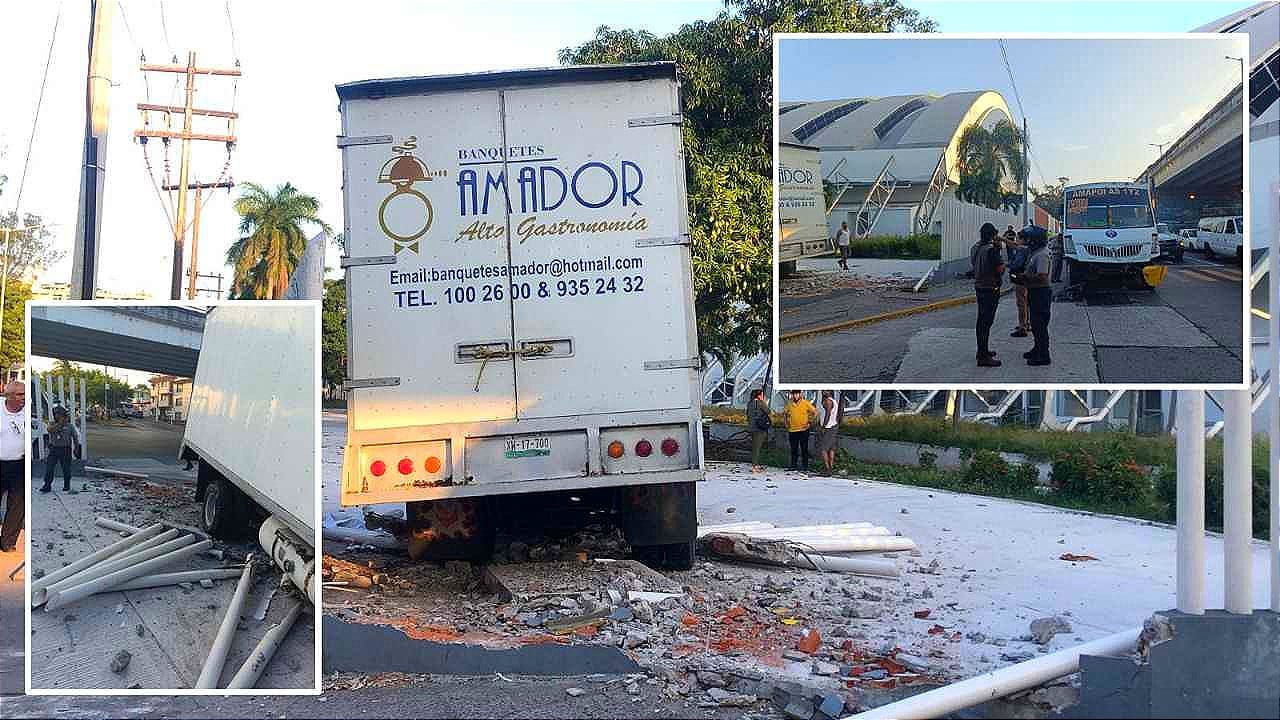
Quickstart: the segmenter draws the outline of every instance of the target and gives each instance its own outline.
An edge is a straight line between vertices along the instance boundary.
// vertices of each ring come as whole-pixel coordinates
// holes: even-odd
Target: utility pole
[[[92,13],[86,98],[86,121],[79,203],[70,288],[71,298],[90,300],[95,298],[103,192],[105,181],[105,169],[111,76],[111,29],[114,3],[104,0],[91,0]]]
[[[229,150],[235,143],[234,124],[239,115],[235,112],[201,109],[193,107],[196,75],[239,77],[241,73],[238,68],[203,68],[196,66],[196,54],[189,51],[187,65],[167,65],[141,64],[142,72],[157,72],[180,73],[186,76],[185,102],[182,107],[140,103],[137,108],[143,112],[144,127],[133,134],[143,142],[148,138],[180,139],[182,143],[179,179],[177,184],[178,196],[176,215],[174,226],[174,244],[171,283],[171,299],[177,300],[182,298],[183,252],[186,228],[186,212],[191,141],[196,140],[225,142]],[[183,129],[179,132],[168,130],[151,130],[146,127],[147,112],[161,112],[167,114],[181,114],[183,118]],[[225,134],[193,133],[192,120],[195,115],[223,118],[227,120],[229,131]]]
[[[1023,156],[1022,168],[1023,170],[1023,177],[1021,178],[1022,188],[1022,223],[1024,227],[1027,225],[1028,213],[1028,186],[1029,170],[1028,151],[1029,141],[1027,126],[1027,120],[1024,114],[1023,121],[1023,140],[1022,144]]]
[[[202,206],[201,195],[202,190],[222,188],[230,189],[234,186],[234,182],[228,181],[210,183],[188,183],[186,189],[195,191],[190,260],[187,271],[188,280],[187,299],[195,299],[197,290],[196,286],[198,274],[198,240],[200,225],[200,215]],[[162,189],[166,191],[181,189],[179,185],[163,185]]]

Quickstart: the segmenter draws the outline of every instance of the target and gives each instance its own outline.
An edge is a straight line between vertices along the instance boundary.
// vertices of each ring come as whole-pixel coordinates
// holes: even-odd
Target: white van
[[[1210,256],[1219,255],[1238,258],[1242,256],[1243,240],[1243,216],[1219,216],[1200,218],[1197,236],[1200,245]]]

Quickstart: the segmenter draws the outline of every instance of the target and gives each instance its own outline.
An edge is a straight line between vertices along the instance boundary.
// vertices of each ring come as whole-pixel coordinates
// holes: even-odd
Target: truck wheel
[[[218,477],[209,482],[205,489],[201,514],[201,526],[212,536],[219,539],[232,539],[242,534],[245,528],[241,520],[243,513],[238,489],[233,486],[224,478]]]
[[[695,555],[695,541],[669,544],[637,547],[633,549],[638,559],[643,563],[651,567],[672,570],[688,570],[692,568]]]
[[[494,528],[489,519],[488,508],[483,498],[461,498],[444,500],[412,502],[406,504],[410,534],[407,550],[413,560],[460,560],[485,561],[492,555],[494,540]]]

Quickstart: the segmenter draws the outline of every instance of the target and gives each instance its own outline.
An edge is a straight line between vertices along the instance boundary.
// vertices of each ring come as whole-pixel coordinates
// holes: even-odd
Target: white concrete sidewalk
[[[1060,649],[1141,624],[1151,613],[1175,606],[1176,534],[1173,528],[1148,522],[1068,511],[1042,505],[854,479],[817,477],[773,469],[753,476],[747,464],[710,462],[706,482],[698,486],[699,521],[705,524],[760,520],[780,526],[866,521],[900,532],[916,542],[922,555],[916,559],[897,553],[900,568],[925,567],[937,559],[939,575],[906,571],[901,578],[902,595],[918,599],[902,602],[880,621],[860,623],[858,628],[914,652],[936,652],[934,663],[954,666],[953,677],[969,677],[1009,663],[1000,654],[1039,650],[1034,644],[1015,642],[999,646],[969,639],[969,633],[1010,640],[1027,634],[1031,619],[1067,613],[1075,632],[1055,636],[1046,649]],[[1208,607],[1222,607],[1222,538],[1210,535],[1206,549]],[[1254,542],[1254,592],[1256,607],[1265,607],[1268,599],[1267,544]],[[950,642],[926,632],[935,623],[967,635],[964,642]],[[1058,559],[1065,553],[1098,557],[1098,561],[1069,562]],[[913,611],[930,609],[929,619],[914,619]],[[933,598],[919,598],[926,588]]]

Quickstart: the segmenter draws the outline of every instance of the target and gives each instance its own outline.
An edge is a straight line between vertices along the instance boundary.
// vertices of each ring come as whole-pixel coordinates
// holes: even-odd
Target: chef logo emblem
[[[434,220],[433,206],[426,195],[414,187],[414,183],[432,181],[434,177],[442,177],[447,173],[443,170],[433,172],[412,152],[417,146],[417,136],[408,136],[402,144],[392,146],[394,156],[384,164],[378,176],[378,182],[391,184],[394,188],[381,203],[378,213],[380,226],[384,233],[393,240],[395,254],[407,249],[419,253],[418,239],[428,232]]]

